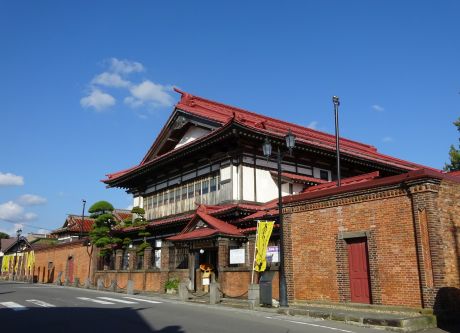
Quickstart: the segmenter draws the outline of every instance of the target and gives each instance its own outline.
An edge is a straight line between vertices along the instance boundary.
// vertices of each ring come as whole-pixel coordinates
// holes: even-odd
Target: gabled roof
[[[87,216],[84,217],[83,221],[81,216],[69,214],[66,219],[62,227],[52,231],[51,234],[60,234],[69,232],[72,233],[88,233],[91,229],[94,223],[94,219]]]
[[[236,124],[247,129],[258,132],[263,135],[278,138],[283,138],[289,130],[295,135],[297,143],[335,152],[335,136],[295,124],[276,119],[239,108],[227,105],[197,96],[175,89],[181,95],[181,99],[176,105],[174,111],[151,147],[139,165],[135,167],[108,175],[104,182],[108,183],[124,175],[135,172],[143,167],[171,154],[182,150],[215,136],[220,129],[216,128],[208,134],[180,147],[166,152],[160,155],[156,155],[159,145],[165,140],[170,128],[180,112],[184,112],[189,115],[216,124],[222,128],[231,124]],[[342,156],[349,156],[408,171],[423,168],[437,170],[379,153],[375,147],[340,137],[340,147]]]
[[[197,210],[195,215],[182,231],[182,232],[174,236],[167,238],[167,240],[174,241],[181,241],[198,239],[207,238],[219,235],[222,236],[241,237],[243,236],[240,230],[236,227],[212,216],[208,214],[205,206],[200,206]]]
[[[7,248],[10,248],[12,244],[16,242],[16,239],[14,238],[10,238],[8,239],[0,239],[0,250],[1,252],[5,252]]]

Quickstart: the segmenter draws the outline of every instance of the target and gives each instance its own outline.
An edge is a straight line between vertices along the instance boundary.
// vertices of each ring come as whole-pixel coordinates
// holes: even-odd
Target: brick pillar
[[[160,283],[160,291],[165,292],[165,285],[169,278],[169,249],[174,245],[170,242],[162,240],[161,253],[161,268]]]
[[[287,293],[288,302],[294,302],[294,297],[295,287],[293,275],[293,261],[294,255],[292,249],[292,230],[291,226],[292,218],[292,214],[283,209],[283,230],[280,231],[283,232],[284,258],[284,264]]]
[[[250,268],[252,269],[254,259],[255,249],[256,235],[254,234],[248,236],[247,250],[246,265]]]
[[[115,265],[115,270],[121,270],[122,268],[123,251],[122,249],[118,249],[116,250]]]
[[[437,201],[439,188],[438,184],[429,183],[425,181],[424,183],[419,182],[410,184],[409,189],[412,201],[416,248],[420,277],[421,303],[422,307],[433,307],[436,295],[440,288],[444,286],[444,278],[446,269],[443,254],[443,227],[438,212]]]
[[[146,270],[151,268],[152,259],[153,251],[152,247],[148,246],[150,247],[145,248],[144,251],[143,265],[143,269]]]
[[[137,257],[137,252],[135,248],[131,248],[133,249],[129,249],[129,253],[128,268],[131,271],[136,269]]]
[[[217,269],[223,268],[228,266],[229,264],[229,239],[225,238],[219,238],[218,241],[218,265]]]
[[[172,245],[173,247],[172,243],[165,241],[162,242],[161,251],[161,270],[169,271],[169,250]]]

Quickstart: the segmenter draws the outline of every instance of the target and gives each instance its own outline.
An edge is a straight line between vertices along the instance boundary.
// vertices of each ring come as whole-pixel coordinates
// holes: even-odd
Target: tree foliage
[[[0,239],[9,239],[10,237],[8,234],[1,232],[0,233]]]
[[[91,217],[95,219],[90,235],[91,242],[98,248],[100,248],[100,255],[105,256],[112,252],[112,246],[119,244],[123,241],[118,238],[113,237],[112,232],[112,228],[117,223],[112,213],[114,209],[112,205],[106,201],[99,201],[92,205],[89,210]]]
[[[445,164],[444,170],[447,171],[456,171],[460,170],[460,146],[459,144],[458,149],[453,145],[451,145],[449,152],[450,163]],[[457,127],[457,131],[459,131],[460,133],[460,116],[453,124]]]
[[[148,225],[147,221],[145,217],[145,211],[143,208],[139,207],[133,207],[131,211],[135,217],[133,222],[133,226],[139,227],[138,231],[139,230],[138,236],[143,238],[143,243],[139,245],[138,250],[138,252],[141,252],[150,245],[147,243],[147,239],[151,234],[147,230],[147,225]]]

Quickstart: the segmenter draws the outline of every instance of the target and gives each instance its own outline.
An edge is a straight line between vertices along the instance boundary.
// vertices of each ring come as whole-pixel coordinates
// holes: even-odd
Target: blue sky
[[[341,136],[376,146],[383,153],[440,169],[448,159],[449,146],[458,142],[458,134],[452,123],[460,115],[459,20],[460,5],[459,1],[199,1],[0,1],[0,120],[0,230],[13,234],[18,224],[27,232],[57,228],[63,224],[67,213],[81,214],[83,197],[90,204],[102,199],[110,201],[118,208],[127,208],[131,203],[130,197],[120,190],[106,188],[100,181],[105,175],[139,163],[169,115],[178,96],[170,90],[173,85],[198,95],[332,133],[334,124],[331,95],[339,95],[342,101],[340,112]]]

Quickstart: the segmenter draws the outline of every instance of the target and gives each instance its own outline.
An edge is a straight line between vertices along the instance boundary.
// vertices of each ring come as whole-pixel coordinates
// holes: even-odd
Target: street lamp
[[[334,105],[335,121],[335,125],[336,145],[337,165],[337,186],[340,187],[341,185],[340,161],[340,153],[339,132],[339,125],[338,112],[338,108],[340,104],[339,97],[337,96],[333,96],[332,99]]]
[[[284,154],[280,151],[280,147],[278,144],[277,149],[277,165],[278,201],[279,217],[280,243],[279,253],[280,253],[279,281],[280,307],[288,307],[287,289],[286,285],[285,270],[284,264],[285,262],[284,258],[283,225],[282,200],[281,177],[282,168],[281,165],[282,159]],[[292,154],[292,150],[294,147],[296,138],[294,134],[293,135],[290,129],[285,138],[285,143],[290,155]],[[267,137],[264,142],[262,147],[264,156],[268,159],[271,155],[272,147],[270,142]]]
[[[84,199],[82,199],[83,204],[82,217],[80,227],[80,234],[79,238],[80,240],[83,236],[83,230],[84,220],[84,216],[86,200]]]
[[[22,229],[18,228],[16,232],[17,234],[16,254],[16,259],[15,264],[13,268],[13,276],[17,278],[17,276],[19,272],[19,254],[20,246],[19,242],[21,233],[22,233]],[[17,270],[16,268],[17,265]]]

